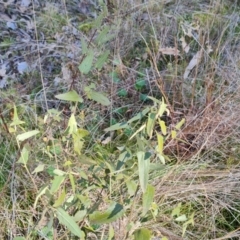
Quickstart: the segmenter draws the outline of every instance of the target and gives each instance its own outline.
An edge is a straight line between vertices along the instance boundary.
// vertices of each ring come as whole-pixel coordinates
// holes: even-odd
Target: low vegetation
[[[117,240],[130,239],[192,240],[199,239],[239,239],[240,233],[239,166],[240,152],[240,101],[238,92],[240,87],[240,9],[238,1],[161,1],[57,1],[18,1],[14,5],[11,0],[0,2],[1,15],[0,28],[0,125],[0,193],[0,234],[3,239],[23,240],[28,239],[113,239]]]

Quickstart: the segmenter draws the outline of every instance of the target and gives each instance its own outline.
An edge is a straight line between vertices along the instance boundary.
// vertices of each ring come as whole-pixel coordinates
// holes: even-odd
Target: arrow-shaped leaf
[[[74,91],[69,91],[69,92],[57,95],[55,97],[58,99],[66,101],[79,102],[83,102],[83,99],[79,96],[77,92],[73,90]]]
[[[26,132],[17,136],[16,139],[19,141],[23,141],[33,136],[34,136],[39,133],[39,130],[35,130],[27,132]]]
[[[88,54],[79,66],[79,69],[81,73],[85,74],[89,73],[90,69],[91,71],[94,55],[94,53],[92,49],[91,48],[88,52]]]
[[[88,98],[89,98],[105,106],[111,105],[109,104],[111,103],[108,98],[101,93],[100,93],[92,90],[88,92]]]
[[[143,195],[143,209],[142,216],[145,216],[149,209],[152,204],[155,192],[155,190],[154,186],[150,185],[148,185],[146,191]]]
[[[143,193],[145,193],[148,183],[149,175],[150,157],[151,156],[150,153],[146,153],[142,151],[140,151],[137,153],[138,163],[139,175],[140,185],[142,189]]]

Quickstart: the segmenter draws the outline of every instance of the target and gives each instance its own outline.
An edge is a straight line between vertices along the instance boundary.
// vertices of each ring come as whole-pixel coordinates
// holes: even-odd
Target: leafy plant
[[[154,199],[155,187],[149,183],[149,175],[152,170],[152,162],[153,156],[150,152],[155,150],[151,148],[145,138],[147,136],[152,138],[155,126],[164,113],[168,111],[167,106],[164,102],[152,98],[155,107],[150,108],[148,107],[126,122],[122,124],[116,124],[106,129],[106,131],[116,131],[126,128],[132,128],[133,123],[146,121],[140,128],[133,133],[130,139],[137,138],[138,145],[136,149],[132,150],[128,149],[126,145],[120,149],[120,154],[115,163],[105,159],[105,154],[109,155],[109,152],[104,153],[105,150],[100,146],[96,149],[97,159],[87,156],[84,152],[84,147],[85,137],[90,133],[79,127],[74,112],[71,115],[68,121],[65,137],[72,150],[83,164],[89,167],[80,169],[77,172],[73,170],[73,160],[69,159],[59,168],[52,166],[49,174],[51,177],[39,191],[28,167],[28,162],[32,153],[27,144],[22,149],[18,163],[23,165],[36,188],[38,192],[34,205],[35,210],[41,202],[43,196],[48,199],[48,203],[45,207],[52,218],[56,217],[62,225],[68,229],[73,235],[77,236],[81,239],[85,239],[86,218],[89,218],[92,231],[95,225],[110,224],[120,219],[123,215],[127,213],[123,203],[116,202],[109,199],[117,194],[119,184],[128,190],[129,197],[122,200],[130,206],[134,204],[134,201],[127,202],[130,196],[134,196],[139,184],[143,192],[141,208],[143,218],[147,216],[151,218],[156,217],[157,213],[154,203]],[[39,134],[39,130],[33,130],[18,134],[17,127],[25,123],[19,119],[16,107],[14,107],[14,113],[11,130],[12,134],[17,134],[16,139],[18,143],[29,139],[35,137]],[[98,209],[102,201],[98,200],[94,203],[88,196],[94,197],[94,191],[100,187],[107,190],[109,196],[104,200],[105,210]],[[73,103],[81,102],[84,100],[74,91],[55,96],[60,100],[69,101]],[[96,93],[92,90],[94,85],[84,88],[88,96],[93,99],[104,105],[107,101],[100,93]],[[46,122],[50,120],[59,122],[61,118],[59,113],[50,111],[44,121]],[[134,236],[151,236],[150,231],[141,229],[134,232]],[[164,140],[157,145],[156,152],[163,159],[163,150]],[[45,167],[44,164],[40,164],[34,169],[33,174],[38,174],[44,171]],[[161,120],[160,124],[163,137],[167,135],[167,128],[164,122]],[[52,151],[48,147],[44,151],[55,156],[61,155],[62,152]],[[178,131],[183,123],[179,123],[176,127]],[[57,143],[53,141],[52,146],[56,149]],[[93,182],[89,184],[89,178],[94,178]],[[137,182],[136,173],[138,173],[139,179]],[[81,221],[82,228],[78,227]],[[87,172],[91,171],[91,176]],[[81,181],[76,180],[80,177]],[[113,229],[111,234],[114,235]],[[95,94],[96,97],[91,97]],[[42,231],[45,227],[47,226],[43,226]]]
[[[223,238],[238,238],[239,215],[238,200],[239,191],[236,187],[238,177],[239,159],[238,78],[239,57],[238,50],[238,20],[239,10],[236,3],[220,1],[202,4],[196,0],[189,9],[187,1],[179,3],[172,1],[166,4],[150,1],[138,8],[130,1],[108,1],[107,6],[101,1],[102,11],[97,12],[86,5],[88,1],[58,2],[49,4],[43,9],[33,4],[27,9],[6,2],[3,7],[2,21],[0,25],[2,32],[0,84],[3,88],[0,94],[1,109],[0,156],[1,211],[7,218],[1,219],[0,234],[3,239],[100,239],[146,239],[159,238],[163,240],[185,238],[192,240],[197,236],[202,239]],[[23,73],[27,64],[31,65],[32,71]],[[180,155],[182,149],[192,156]],[[27,35],[28,47],[24,43]],[[39,33],[33,35],[33,29]],[[14,16],[9,18],[13,10]]]
[[[146,83],[145,79],[137,79],[135,85],[136,90],[141,91],[142,91],[145,86],[146,88]]]
[[[47,3],[47,5],[44,10],[38,17],[37,26],[42,29],[46,36],[47,37],[51,36],[52,34],[56,34],[62,27],[67,25],[68,23],[68,19],[66,15],[60,13],[56,6],[53,5],[55,4]]]

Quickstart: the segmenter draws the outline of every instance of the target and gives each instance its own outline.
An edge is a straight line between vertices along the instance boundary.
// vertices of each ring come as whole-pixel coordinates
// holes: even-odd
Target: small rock
[[[32,0],[22,0],[21,3],[21,7],[28,7],[30,5],[31,1]]]
[[[23,73],[28,71],[29,69],[29,64],[28,66],[27,62],[19,62],[21,63],[17,63],[17,69],[20,74],[24,74]]]
[[[17,24],[14,22],[10,22],[9,20],[6,24],[9,29],[16,30],[17,28]]]

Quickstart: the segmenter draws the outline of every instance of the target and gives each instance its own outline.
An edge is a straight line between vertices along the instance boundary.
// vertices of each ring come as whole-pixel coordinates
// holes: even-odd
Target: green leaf
[[[90,165],[96,165],[97,163],[97,161],[96,161],[91,158],[87,156],[82,154],[82,156],[81,154],[78,158],[78,161],[83,164]]]
[[[14,106],[14,111],[13,120],[11,124],[9,125],[11,126],[15,126],[25,123],[25,122],[20,120],[18,116],[17,109],[15,105]]]
[[[155,124],[156,117],[156,113],[150,113],[148,116],[147,124],[146,129],[147,129],[147,133],[150,139],[152,138],[152,135]]]
[[[157,152],[157,156],[162,164],[165,165],[165,158],[162,154],[158,153]]]
[[[142,228],[137,230],[134,232],[134,240],[151,240],[152,235],[150,230],[146,228]]]
[[[175,219],[175,221],[182,222],[187,220],[187,218],[185,214],[184,214],[180,216]]]
[[[55,168],[54,167],[50,165],[47,169],[47,173],[52,177],[55,176],[54,172]]]
[[[181,121],[176,124],[175,128],[178,130],[180,130],[180,129],[185,122],[185,118],[184,117]]]
[[[63,150],[62,147],[60,143],[55,143],[54,145],[48,146],[49,151],[55,155],[59,155],[58,156],[62,153]]]
[[[145,101],[148,100],[148,95],[141,93],[140,94],[140,99],[141,101]]]
[[[18,135],[17,135],[16,139],[19,141],[23,141],[33,136],[34,136],[40,132],[39,130],[31,130],[33,131],[26,132],[22,134]]]
[[[159,108],[158,113],[157,115],[161,117],[162,117],[163,114],[166,110],[167,112],[167,106],[164,101],[164,100],[163,98]]]
[[[177,132],[174,130],[172,130],[171,133],[171,138],[174,139],[177,137]]]
[[[87,55],[79,66],[79,68],[80,72],[84,74],[88,74],[92,67],[93,60],[94,56],[94,52],[91,48],[88,52],[88,55]]]
[[[22,237],[14,237],[13,240],[26,240],[26,238]]]
[[[73,218],[74,218],[75,221],[78,222],[83,220],[87,213],[87,211],[85,210],[81,210],[77,211]]]
[[[135,116],[129,120],[128,119],[128,123],[131,123],[138,120],[140,120],[152,109],[150,107],[146,107],[143,111],[139,113]]]
[[[135,85],[136,90],[142,90],[142,88],[146,86],[146,82],[145,79],[138,79],[135,84]]]
[[[165,122],[161,120],[159,120],[159,124],[161,129],[162,134],[165,135],[167,134],[167,128]]]
[[[53,172],[54,175],[62,176],[66,175],[66,172],[63,171],[59,169],[54,169]]]
[[[107,41],[111,39],[111,35],[109,34],[108,33],[110,29],[110,25],[109,27],[108,25],[104,27],[102,31],[101,31],[96,39],[96,41],[99,46],[106,42]]]
[[[162,155],[163,153],[164,143],[164,139],[162,135],[156,132],[157,136],[158,147],[157,148],[158,153]]]
[[[143,192],[144,194],[145,192],[148,184],[149,174],[150,158],[150,154],[142,151],[138,152],[137,153],[138,163],[139,175],[140,185]]]
[[[110,28],[109,26],[105,26],[101,32],[100,32],[95,41],[96,41],[97,44],[100,45],[106,41],[106,38],[108,33],[110,29]]]
[[[94,83],[92,83],[89,85],[84,87],[84,91],[85,91],[88,96],[92,90],[95,89],[96,89],[96,87]]]
[[[36,209],[36,206],[39,198],[44,194],[45,194],[48,189],[48,186],[46,186],[42,188],[36,198],[34,204],[34,209]]]
[[[142,131],[146,128],[146,123],[144,124],[138,129],[137,130],[137,131],[133,133],[131,137],[129,139],[130,141],[133,137],[138,136],[137,134]]]
[[[159,104],[161,104],[161,101],[153,97],[149,96],[148,95],[148,99],[152,100],[154,103],[154,105]]]
[[[55,97],[58,99],[66,101],[79,102],[83,102],[83,100],[74,89],[73,91],[69,91],[69,92],[57,95]]]
[[[128,91],[127,93],[126,89],[122,89],[118,91],[117,94],[118,96],[122,97],[126,97],[128,95]]]
[[[110,104],[110,102],[108,98],[106,97],[101,93],[100,93],[92,90],[88,92],[88,98],[89,98],[105,106],[111,105]]]
[[[29,152],[27,148],[25,147],[24,146],[21,152],[21,155],[18,161],[16,162],[21,163],[25,165],[26,165],[29,157]]]
[[[78,29],[82,32],[87,33],[93,28],[93,24],[91,22],[87,22],[85,23],[84,23],[78,26]]]
[[[60,223],[67,227],[67,228],[70,232],[76,236],[80,237],[81,240],[85,239],[85,235],[83,231],[81,231],[81,230],[77,224],[74,220],[74,218],[72,217],[66,212],[61,208],[58,208],[57,211],[57,217]]]
[[[52,185],[50,191],[51,193],[55,193],[57,190],[58,192],[58,190],[62,183],[65,179],[65,176],[54,176],[54,178],[52,182]]]
[[[136,192],[138,184],[137,186],[137,183],[133,180],[130,180],[126,181],[127,188],[129,196],[133,196]]]
[[[101,224],[110,223],[116,220],[121,217],[124,213],[124,211],[123,206],[117,203],[113,202],[106,211],[100,212],[101,211],[96,211],[89,215],[89,217],[91,224]]]
[[[32,173],[32,174],[42,172],[44,170],[45,166],[44,164],[39,164],[34,170]]]
[[[64,202],[66,196],[65,187],[57,200],[56,200],[53,206],[54,207],[56,208],[61,206]]]
[[[160,173],[160,169],[162,171],[166,169],[166,166],[162,164],[158,163],[150,163],[150,171],[159,171]]]
[[[138,135],[136,135],[137,143],[137,149],[140,151],[145,151],[146,147],[146,142],[142,141],[146,139],[143,138]]]
[[[108,240],[112,240],[115,234],[114,231],[114,229],[110,223],[109,230]]]
[[[79,170],[79,176],[82,178],[86,180],[89,180],[89,178],[85,172],[86,171],[81,170],[80,172]]]
[[[179,203],[178,206],[173,209],[171,215],[172,217],[177,216],[181,215],[180,214],[181,206],[183,204]]]
[[[94,20],[93,25],[95,29],[99,29],[101,26],[103,19],[105,15],[105,13],[103,12],[101,12],[98,17]]]
[[[78,155],[81,155],[81,151],[84,143],[84,139],[82,139],[90,133],[87,130],[83,129],[78,129],[76,133],[73,134],[73,136],[74,150],[77,154],[78,152]]]
[[[110,53],[110,51],[108,50],[106,51],[98,57],[97,61],[95,65],[95,68],[99,70],[101,70],[103,66],[106,62]]]
[[[81,202],[83,204],[85,208],[89,208],[92,203],[89,197],[90,196],[77,195],[77,197]],[[84,190],[88,192],[90,190],[88,189]]]
[[[113,131],[121,129],[129,128],[129,125],[125,122],[121,123],[118,123],[109,127],[103,130],[107,132],[109,131]]]
[[[114,72],[110,72],[109,75],[109,76],[115,84],[117,84],[121,82],[121,81],[119,77],[119,73],[116,71],[112,71]],[[116,65],[118,65],[117,63]]]
[[[159,210],[158,205],[154,202],[152,202],[151,207],[151,212],[154,217],[155,217],[159,214]]]
[[[82,54],[87,54],[88,50],[88,45],[84,38],[82,36],[81,42]]]
[[[70,134],[77,133],[77,123],[75,117],[75,116],[73,113],[69,119],[68,123],[69,131]]]
[[[154,186],[150,185],[148,185],[146,191],[143,195],[143,209],[142,216],[145,216],[148,211],[150,208],[152,204],[155,192],[155,190]]]
[[[126,150],[124,150],[119,156],[117,160],[117,163],[116,170],[120,170],[120,169],[125,163],[127,161],[133,158],[132,157],[132,156],[130,152]]]

